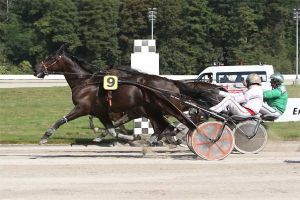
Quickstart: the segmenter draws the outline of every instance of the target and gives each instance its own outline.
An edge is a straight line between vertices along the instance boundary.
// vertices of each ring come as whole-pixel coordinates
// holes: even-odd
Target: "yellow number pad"
[[[103,84],[103,88],[106,90],[114,90],[118,89],[118,77],[116,76],[111,75],[108,75],[104,76]]]

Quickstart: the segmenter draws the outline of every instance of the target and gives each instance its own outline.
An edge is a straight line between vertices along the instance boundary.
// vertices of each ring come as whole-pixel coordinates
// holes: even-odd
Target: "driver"
[[[248,88],[245,92],[241,93],[229,93],[220,91],[220,95],[225,97],[220,103],[210,108],[210,110],[212,110],[216,112],[227,112],[234,115],[245,116],[247,117],[250,116],[256,115],[260,110],[262,106],[263,102],[263,90],[261,86],[261,80],[260,76],[254,73],[247,75],[245,86]]]
[[[284,85],[284,78],[279,72],[272,74],[270,78],[272,80],[270,81],[272,88],[272,90],[264,91],[263,96],[265,102],[262,107],[260,111],[261,114],[265,115],[265,114],[273,116],[275,118],[277,118],[282,115],[285,111],[288,98],[288,94]]]

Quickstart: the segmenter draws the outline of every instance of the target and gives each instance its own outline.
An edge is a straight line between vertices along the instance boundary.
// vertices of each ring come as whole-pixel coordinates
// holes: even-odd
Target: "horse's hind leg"
[[[59,127],[67,122],[71,121],[75,119],[84,115],[85,115],[81,110],[79,106],[76,106],[69,114],[55,122],[51,127],[47,129],[47,130],[44,134],[39,143],[42,144],[43,144],[47,143],[49,138]]]
[[[116,137],[126,140],[133,141],[135,139],[134,136],[122,134],[122,133],[117,134],[115,128],[115,127],[112,122],[109,118],[108,116],[101,116],[99,119],[101,122],[105,127],[108,133],[115,138],[118,138]],[[97,142],[101,142],[106,135],[102,135],[104,134],[98,136],[92,141]],[[127,118],[125,118],[122,120],[126,119],[127,121]]]
[[[111,136],[115,138],[117,137],[117,132],[116,134],[115,128],[111,120],[110,120],[108,115],[103,115],[103,113],[100,117],[99,115],[98,118],[100,121],[105,127],[107,133],[111,135]],[[105,136],[101,135],[98,136],[92,141],[97,142],[101,142],[103,139],[107,134],[103,135]]]
[[[113,123],[114,126],[117,127],[118,127],[132,120],[133,119],[129,117],[128,114],[124,114],[124,115],[115,121]]]

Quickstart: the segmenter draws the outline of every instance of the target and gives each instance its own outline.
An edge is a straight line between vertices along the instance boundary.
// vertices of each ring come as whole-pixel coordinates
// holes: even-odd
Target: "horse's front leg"
[[[93,120],[94,117],[91,115],[89,115],[89,123],[90,129],[91,129],[95,130],[96,127],[95,126]]]
[[[79,106],[75,106],[72,111],[67,115],[57,121],[50,127],[47,130],[41,139],[39,143],[42,144],[43,144],[47,143],[49,138],[59,127],[67,122],[71,121],[79,117],[86,115],[87,114],[83,113]]]

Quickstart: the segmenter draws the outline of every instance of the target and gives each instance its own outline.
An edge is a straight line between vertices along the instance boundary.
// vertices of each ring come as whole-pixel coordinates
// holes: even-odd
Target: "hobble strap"
[[[68,120],[65,115],[64,117],[63,115],[63,118],[64,122],[68,124]]]

